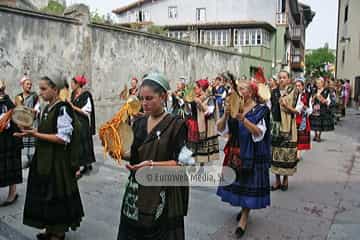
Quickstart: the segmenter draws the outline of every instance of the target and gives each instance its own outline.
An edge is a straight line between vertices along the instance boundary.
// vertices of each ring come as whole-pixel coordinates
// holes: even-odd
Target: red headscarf
[[[74,77],[74,80],[81,86],[83,86],[87,84],[88,82],[89,81],[85,78],[86,77],[82,75],[80,76],[81,75]]]
[[[203,90],[205,91],[209,86],[209,81],[206,79],[201,79],[196,82],[196,83],[198,86],[199,87]]]

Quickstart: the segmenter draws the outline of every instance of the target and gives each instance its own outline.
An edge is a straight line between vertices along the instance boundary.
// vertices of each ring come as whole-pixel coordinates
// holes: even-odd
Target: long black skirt
[[[71,172],[65,167],[66,165],[60,162],[54,163],[50,176],[39,176],[37,169],[37,161],[36,153],[30,166],[24,212],[23,220],[24,224],[33,227],[40,229],[46,229],[51,232],[60,233],[69,231],[69,229],[76,230],[80,225],[84,213],[79,191],[75,177],[75,173]]]
[[[90,127],[87,118],[86,120],[82,119],[80,119],[81,125],[81,145],[80,152],[81,150],[80,159],[80,166],[84,166],[89,165],[95,162],[96,161],[94,151],[93,137],[90,131]]]
[[[12,131],[6,130],[0,134],[0,187],[5,187],[16,184],[22,183],[22,170],[21,153],[22,143],[21,139],[12,136]]]
[[[156,225],[150,228],[146,228],[134,225],[132,221],[128,221],[126,217],[122,216],[119,228],[118,236],[117,240],[184,240],[185,238],[184,221],[184,217],[179,217],[170,219],[166,219],[166,221],[162,221],[162,223]]]
[[[318,116],[311,115],[310,117],[311,129],[314,131],[319,131],[324,132],[333,131],[335,127],[334,121],[334,117],[330,111],[326,111],[328,112],[323,112]]]

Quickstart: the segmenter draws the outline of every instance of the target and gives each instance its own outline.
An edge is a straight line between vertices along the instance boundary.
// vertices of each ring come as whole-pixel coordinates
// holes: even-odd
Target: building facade
[[[168,37],[189,41],[208,46],[230,49],[249,56],[264,60],[266,64],[255,62],[255,65],[251,65],[244,61],[244,75],[251,76],[259,65],[263,66],[268,77],[281,69],[285,69],[297,75],[304,73],[305,33],[306,28],[311,21],[314,15],[309,6],[299,4],[297,0],[171,0],[139,0],[113,11],[118,17],[119,23],[130,27],[132,23],[143,24],[144,26],[154,24],[168,29]]]
[[[358,102],[359,101],[360,87],[360,27],[359,29],[360,17],[359,13],[360,11],[360,1],[356,0],[338,0],[338,23],[337,46],[336,74],[337,79],[347,79],[351,82],[353,89],[352,93],[352,97]]]

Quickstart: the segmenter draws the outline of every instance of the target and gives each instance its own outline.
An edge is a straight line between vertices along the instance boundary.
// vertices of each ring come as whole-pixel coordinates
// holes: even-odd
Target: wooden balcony
[[[304,68],[304,55],[302,54],[292,54],[290,58],[290,62],[291,68],[292,69],[296,71],[296,70],[300,71],[298,70],[303,70]]]
[[[305,31],[303,26],[295,26],[291,29],[290,30],[290,35],[292,42],[293,40],[294,45],[299,46],[301,43],[303,47],[305,44]]]
[[[276,16],[276,24],[279,25],[286,25],[288,24],[288,20],[287,15],[286,13],[277,13]]]

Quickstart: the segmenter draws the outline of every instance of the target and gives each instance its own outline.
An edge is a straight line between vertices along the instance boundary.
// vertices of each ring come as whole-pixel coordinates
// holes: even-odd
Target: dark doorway
[[[250,78],[255,76],[256,72],[258,71],[258,67],[251,66],[250,69]]]

